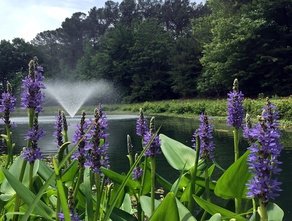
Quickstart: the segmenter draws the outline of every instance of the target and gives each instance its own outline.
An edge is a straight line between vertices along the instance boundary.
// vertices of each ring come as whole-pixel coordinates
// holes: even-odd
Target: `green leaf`
[[[170,138],[163,134],[160,134],[159,136],[161,143],[161,149],[168,162],[174,169],[179,170],[184,170],[182,169],[188,170],[194,165],[196,152],[195,151],[195,150],[175,140]]]
[[[247,162],[247,158],[249,154],[249,151],[246,151],[244,155],[243,155],[227,169],[219,179],[217,182],[216,186],[214,191],[216,195],[225,199],[236,198],[247,198],[246,195],[247,189],[246,184],[251,177],[251,175],[248,168]]]
[[[193,217],[189,210],[177,199],[176,200],[177,205],[179,214],[179,220],[184,221],[197,221],[195,217]]]
[[[161,184],[164,189],[164,190],[169,191],[171,190],[172,184],[165,179],[163,177],[156,173],[156,178],[158,183]]]
[[[137,219],[132,215],[120,209],[116,208],[114,208],[112,213],[111,214],[110,218],[115,221],[137,221]]]
[[[283,211],[277,204],[273,203],[269,203],[267,207],[268,219],[268,221],[282,221],[284,216],[284,212]]]
[[[70,212],[68,207],[67,198],[64,189],[63,184],[59,176],[59,171],[60,173],[57,163],[57,161],[54,157],[53,159],[53,164],[56,177],[56,182],[57,186],[58,196],[60,200],[61,205],[63,214],[64,214],[64,219],[66,220],[70,220]]]
[[[9,180],[4,180],[1,186],[0,191],[2,194],[0,195],[0,199],[6,201],[12,198],[15,194],[15,190],[12,186],[10,182],[7,181]],[[21,156],[17,157],[11,166],[10,165],[9,172],[12,174],[16,177],[19,177],[20,175],[21,167],[23,164],[23,160]],[[24,178],[22,182],[23,185],[28,187],[29,183],[29,167],[30,166],[26,165],[25,173],[24,174]],[[34,165],[33,172],[33,177],[36,175],[39,167],[39,160],[37,160]]]
[[[36,197],[28,188],[21,183],[20,183],[18,179],[13,176],[8,170],[4,169],[3,170],[6,178],[11,185],[22,200],[28,205],[32,204],[34,201]],[[48,220],[52,220],[52,218],[51,218],[54,213],[54,211],[49,207],[41,201],[39,201],[34,210],[34,212],[38,215],[47,219]]]
[[[83,185],[82,183],[80,187],[83,191],[85,196],[86,202],[85,209],[86,207],[86,214],[85,212],[88,221],[93,221],[94,217],[93,208],[92,195],[90,179],[90,170],[89,168],[85,168],[84,173],[84,180]]]
[[[179,215],[178,208],[176,203],[176,199],[173,192],[169,192],[164,199],[160,204],[150,219],[150,221],[159,221],[163,220],[172,221],[176,221],[180,220]]]
[[[195,196],[193,196],[198,205],[205,210],[210,214],[213,215],[217,213],[219,213],[225,218],[230,218],[228,219],[235,218],[236,220],[237,221],[246,221],[246,219],[235,213],[219,206],[198,197],[194,195]]]
[[[124,180],[126,177],[126,175],[122,175],[115,172],[109,169],[105,168],[101,168],[101,170],[105,176],[109,177],[111,180],[119,184],[121,184]],[[140,188],[140,185],[138,181],[132,180],[130,177],[125,185],[131,188],[131,189],[136,190]]]
[[[125,194],[125,196],[123,202],[121,206],[121,209],[126,212],[131,214],[132,212],[132,204],[131,199],[129,194]]]
[[[140,200],[141,207],[147,217],[150,217],[151,215],[151,197],[146,196],[142,196],[141,195]],[[161,202],[160,201],[155,199],[155,210],[158,207]]]
[[[62,175],[61,180],[62,178],[62,182],[73,181],[76,176],[76,175],[79,170],[78,161],[73,161],[65,170]]]
[[[210,221],[221,221],[222,219],[221,220],[222,217],[220,213],[217,213],[213,215],[209,220]]]
[[[52,175],[53,171],[45,162],[41,161],[39,161],[39,166],[38,175],[44,180],[48,180],[48,178]],[[51,182],[50,185],[55,186],[55,182]]]

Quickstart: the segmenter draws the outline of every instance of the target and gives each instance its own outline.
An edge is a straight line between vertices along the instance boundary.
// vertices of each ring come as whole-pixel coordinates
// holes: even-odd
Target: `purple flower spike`
[[[63,145],[63,134],[62,136],[63,125],[62,114],[60,110],[59,109],[58,114],[56,117],[56,120],[54,128],[55,128],[54,135],[55,136],[57,145],[60,147]]]
[[[34,163],[37,159],[42,159],[42,155],[39,146],[38,148],[38,143],[39,139],[45,135],[44,130],[38,127],[38,115],[36,114],[34,121],[33,127],[28,131],[25,137],[26,140],[28,140],[31,146],[27,147],[24,148],[21,154],[24,159],[30,163]]]
[[[150,145],[150,147],[146,150],[145,155],[147,157],[154,157],[159,154],[161,153],[160,143],[159,136],[155,136],[155,137]],[[150,130],[149,130],[144,133],[143,140],[143,145],[145,146],[150,142],[152,138],[155,133],[154,117],[152,117],[150,121]]]
[[[138,180],[143,174],[143,169],[140,167],[135,167],[133,171],[132,176],[134,180]]]
[[[227,115],[228,113],[227,120],[227,124],[230,126],[232,126],[238,129],[242,127],[242,124],[244,115],[244,111],[243,104],[244,96],[242,92],[240,91],[238,91],[238,81],[239,80],[235,79],[233,85],[233,91],[228,93],[227,106],[227,111],[228,109]]]
[[[147,125],[147,121],[144,117],[143,110],[144,109],[140,108],[140,112],[139,117],[136,122],[136,134],[139,136],[143,137],[145,133],[149,130]]]
[[[43,81],[44,80],[43,73],[43,68],[39,66],[37,66],[37,59],[35,59],[30,61],[29,66],[29,75],[24,78],[26,79],[22,80],[22,85],[21,104],[22,108],[31,108],[35,110],[38,113],[42,111],[42,104],[44,100],[44,93],[40,90],[45,88]]]
[[[89,131],[86,138],[88,142],[86,144],[84,149],[88,151],[88,155],[86,163],[85,161],[85,166],[90,167],[94,173],[100,173],[100,167],[102,166],[108,168],[109,168],[109,164],[108,149],[109,145],[107,139],[108,133],[107,135],[106,130],[108,125],[106,116],[101,109],[101,107],[100,107],[95,110],[95,119],[91,122],[93,125],[92,129]]]
[[[199,128],[194,132],[193,136],[193,140],[192,140],[194,149],[196,147],[195,138],[197,136],[199,137],[200,143],[200,157],[205,159],[209,159],[213,161],[214,159],[215,146],[213,140],[213,125],[209,124],[209,120],[208,116],[204,113],[202,113],[199,118],[200,122]]]
[[[86,159],[87,152],[85,149],[86,142],[87,142],[84,136],[85,134],[86,129],[87,131],[89,124],[88,125],[88,121],[85,120],[85,116],[86,116],[85,112],[83,112],[82,115],[80,122],[77,126],[73,139],[73,143],[76,144],[78,144],[78,148],[74,154],[73,152],[72,159],[77,160],[79,161],[79,165],[84,168],[84,164]]]
[[[78,215],[79,214],[77,214],[73,211],[71,211],[70,214],[71,221],[81,221],[81,220]],[[59,221],[64,221],[65,219],[64,214],[63,213],[59,213],[58,216],[58,218],[61,220]]]
[[[280,182],[274,177],[282,170],[278,167],[280,163],[279,158],[282,149],[282,145],[280,143],[280,133],[278,125],[278,113],[275,106],[268,101],[267,104],[263,109],[262,115],[259,119],[259,123],[252,128],[248,131],[248,137],[251,137],[254,141],[248,149],[250,150],[250,154],[248,158],[248,162],[249,168],[253,175],[252,179],[251,179],[247,185],[248,187],[248,192],[247,196],[251,198],[258,198],[262,203],[267,204],[271,199],[275,199],[279,194],[280,188]]]
[[[7,82],[7,91],[2,93],[2,95],[0,99],[0,112],[3,113],[4,113],[3,119],[4,123],[10,127],[10,113],[14,111],[15,109],[16,100],[14,96],[13,97],[11,90],[12,92],[11,86],[9,82]]]

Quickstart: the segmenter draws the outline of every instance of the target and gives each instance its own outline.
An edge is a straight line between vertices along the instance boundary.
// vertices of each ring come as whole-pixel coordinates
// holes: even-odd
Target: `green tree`
[[[177,39],[172,49],[170,62],[171,68],[170,74],[171,76],[171,85],[173,92],[177,94],[180,97],[187,98],[194,97],[197,93],[197,80],[201,72],[201,65],[199,59],[201,56],[201,49],[197,41],[192,37],[186,37],[188,36]]]
[[[211,0],[208,2],[212,12],[206,20],[210,21],[211,27],[210,31],[212,35],[210,41],[204,44],[203,55],[201,62],[203,66],[203,72],[198,84],[198,88],[201,93],[208,95],[223,95],[229,90],[234,78],[239,78],[242,85],[245,89],[245,94],[251,96],[256,96],[260,91],[270,95],[274,94],[287,95],[291,93],[291,61],[291,37],[291,25],[289,21],[291,17],[291,2],[286,0],[276,1],[266,1],[262,0],[254,1],[235,1]],[[283,86],[288,90],[282,91]]]
[[[164,30],[162,26],[153,21],[146,21],[137,26],[134,31],[134,44],[131,49],[132,59],[130,66],[134,73],[133,76],[133,82],[131,86],[132,89],[131,96],[128,98],[132,101],[136,101],[155,100],[171,98],[174,95],[171,93],[169,72],[170,68],[169,60],[170,58],[170,52],[172,45],[172,41],[170,35]]]
[[[1,40],[0,43],[0,81],[2,85],[6,85],[7,80],[16,84],[20,83],[19,79],[23,76],[20,75],[28,69],[27,65],[30,59],[34,56],[38,56],[41,63],[42,57],[38,50],[29,43],[25,42],[22,38],[16,38],[11,41]],[[18,86],[17,84],[13,86]]]

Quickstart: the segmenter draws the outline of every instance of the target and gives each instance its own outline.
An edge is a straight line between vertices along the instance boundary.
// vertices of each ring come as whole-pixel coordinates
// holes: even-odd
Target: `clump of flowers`
[[[7,83],[7,87],[6,92],[3,92],[1,96],[0,103],[0,112],[3,113],[4,113],[3,120],[6,125],[10,128],[11,127],[10,118],[10,113],[14,111],[15,109],[16,102],[16,98],[12,95],[12,88],[10,83],[8,81]]]
[[[36,56],[34,59],[29,62],[29,73],[22,82],[22,86],[21,103],[22,108],[30,108],[34,110],[38,113],[42,111],[42,104],[44,100],[44,93],[40,90],[45,88],[43,81],[44,80],[43,73],[43,68],[40,66],[38,66],[37,60]]]
[[[193,142],[193,146],[195,149],[196,145],[196,136],[200,137],[199,138],[200,144],[200,157],[204,159],[207,159],[214,160],[215,144],[214,146],[213,137],[213,129],[214,131],[213,125],[210,124],[209,121],[207,114],[203,113],[202,113],[199,118],[200,124],[198,129],[194,132],[192,142]]]
[[[230,126],[232,126],[238,129],[242,127],[242,124],[244,115],[244,111],[243,104],[244,96],[242,92],[240,90],[239,92],[238,81],[239,80],[235,79],[233,85],[233,91],[232,91],[228,93],[227,104],[227,124]]]
[[[58,111],[58,115],[56,116],[56,120],[54,128],[55,128],[54,135],[55,136],[57,145],[60,147],[63,145],[63,137],[62,133],[63,127],[63,123],[62,114],[60,110]]]
[[[91,123],[93,125],[92,127],[86,136],[87,141],[88,141],[85,146],[85,150],[88,150],[88,155],[86,163],[85,161],[85,166],[87,166],[91,168],[94,173],[100,173],[100,167],[102,166],[108,168],[109,168],[109,164],[108,149],[109,145],[107,139],[108,134],[106,132],[108,125],[106,116],[99,105],[100,107],[95,109],[95,117]]]
[[[149,129],[148,128],[147,121],[144,116],[143,110],[144,109],[140,108],[139,117],[136,122],[136,134],[139,136],[143,137],[145,134]]]
[[[86,141],[84,136],[85,134],[85,132],[88,128],[88,121],[86,121],[85,116],[86,118],[86,113],[84,112],[82,112],[82,116],[80,122],[77,126],[77,128],[73,137],[73,142],[75,145],[78,144],[78,148],[74,154],[73,152],[72,159],[77,160],[79,161],[79,165],[84,168],[84,164],[86,159],[86,153],[85,149]]]
[[[155,136],[153,140],[152,138],[156,132],[154,120],[156,119],[153,116],[150,121],[150,129],[144,133],[143,140],[143,145],[147,145],[148,143],[152,142],[151,143],[149,148],[146,150],[145,155],[147,157],[155,157],[156,155],[161,153],[160,144],[159,136],[157,135]]]
[[[42,159],[42,154],[39,147],[38,148],[38,143],[39,139],[45,135],[44,130],[38,126],[38,116],[37,113],[34,119],[33,127],[29,129],[29,130],[26,135],[25,139],[29,141],[30,145],[29,147],[25,147],[22,152],[21,154],[23,158],[27,161],[32,164],[33,163],[38,159]]]
[[[267,105],[263,109],[263,113],[259,118],[259,122],[253,127],[249,129],[247,133],[248,137],[255,140],[248,149],[250,150],[250,154],[248,160],[249,168],[253,175],[252,179],[248,182],[248,197],[255,198],[259,199],[260,203],[265,205],[272,199],[273,199],[279,195],[280,187],[280,183],[275,177],[280,171],[279,164],[281,164],[279,157],[282,149],[282,145],[280,143],[280,134],[278,120],[278,113],[275,105],[274,105],[267,99]]]

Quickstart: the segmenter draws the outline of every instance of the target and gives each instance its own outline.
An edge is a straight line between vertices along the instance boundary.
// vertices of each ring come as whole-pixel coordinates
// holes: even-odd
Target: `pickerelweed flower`
[[[227,124],[230,126],[232,126],[238,129],[242,127],[242,124],[244,115],[244,111],[243,104],[244,96],[242,92],[238,90],[238,81],[239,80],[235,79],[233,85],[233,91],[232,91],[228,93],[227,104]]]
[[[6,92],[3,92],[0,101],[0,112],[3,113],[4,113],[3,120],[6,125],[10,128],[11,126],[10,117],[10,113],[14,111],[15,109],[16,99],[12,94],[12,90],[11,86],[9,82],[7,82],[7,87]]]
[[[138,180],[143,174],[143,169],[141,167],[137,166],[138,167],[135,167],[132,174],[132,178],[135,180]]]
[[[88,155],[87,160],[85,163],[85,166],[90,167],[94,173],[100,173],[100,167],[102,166],[108,168],[109,168],[109,164],[108,149],[109,145],[107,139],[108,135],[106,131],[108,126],[107,121],[106,115],[104,113],[101,109],[101,105],[100,107],[95,109],[95,117],[91,123],[93,125],[91,129],[87,134],[86,136],[87,142],[85,146],[85,150],[88,151]]]
[[[193,142],[193,146],[195,149],[196,145],[196,136],[198,136],[200,141],[200,157],[204,159],[214,160],[215,147],[213,139],[213,125],[210,124],[208,116],[204,113],[202,113],[199,118],[200,124],[198,129],[194,132],[192,142]]]
[[[73,137],[73,144],[78,144],[78,148],[72,155],[72,159],[74,160],[78,160],[81,167],[84,167],[84,165],[86,158],[87,151],[85,150],[86,140],[84,136],[85,135],[85,131],[87,130],[89,125],[85,118],[86,117],[86,113],[84,112],[82,112],[82,116],[80,122],[77,126],[77,128]]]
[[[24,159],[30,163],[34,163],[37,159],[42,159],[42,154],[39,147],[38,148],[38,143],[39,139],[45,135],[44,130],[38,126],[38,115],[37,113],[34,119],[33,127],[31,128],[30,128],[25,137],[25,139],[29,141],[31,146],[25,147],[22,152],[21,154]]]
[[[40,90],[45,88],[43,81],[44,80],[43,73],[43,68],[37,64],[37,58],[35,58],[29,62],[29,73],[22,82],[22,86],[21,103],[22,108],[29,108],[33,109],[38,113],[42,111],[42,104],[44,100],[44,93]]]
[[[143,137],[145,134],[149,129],[148,128],[147,121],[144,116],[143,110],[144,109],[140,108],[139,117],[136,122],[136,134],[139,136]]]
[[[280,187],[280,182],[274,177],[282,170],[278,167],[280,163],[279,158],[282,149],[282,145],[280,143],[280,134],[278,120],[278,113],[276,108],[268,99],[267,104],[263,109],[263,112],[260,118],[258,123],[248,131],[248,136],[256,140],[248,149],[250,150],[250,154],[248,158],[248,162],[249,168],[253,175],[252,179],[251,179],[247,185],[248,187],[248,197],[253,198],[257,198],[265,205],[272,199],[273,199],[279,195]]]
[[[155,157],[156,155],[161,153],[160,142],[159,137],[157,134],[154,138],[152,142],[151,141],[151,140],[154,135],[156,131],[155,129],[155,125],[154,121],[155,119],[153,116],[150,121],[150,130],[149,130],[144,133],[143,140],[143,145],[145,146],[150,142],[151,142],[150,147],[146,150],[145,155],[147,157]]]
[[[57,114],[55,124],[54,129],[55,127],[54,136],[55,136],[57,145],[60,147],[63,145],[63,134],[62,136],[63,125],[62,114],[60,110],[58,112],[58,116]]]

